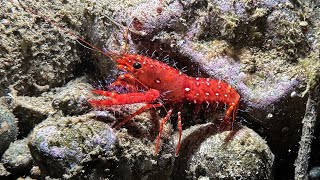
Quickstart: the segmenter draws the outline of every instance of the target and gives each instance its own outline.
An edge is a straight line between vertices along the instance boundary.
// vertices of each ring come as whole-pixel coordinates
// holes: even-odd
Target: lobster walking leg
[[[179,152],[180,146],[180,145],[182,134],[182,127],[181,116],[181,112],[178,112],[178,124],[177,128],[178,126],[179,135],[179,139],[176,147],[175,154],[177,157]]]
[[[238,103],[234,104],[234,103],[230,106],[229,107],[225,115],[224,120],[224,121],[226,124],[230,124],[230,122],[228,120],[232,113],[232,126],[234,122],[236,117],[236,113],[238,109],[238,105],[239,107]]]
[[[146,105],[137,110],[136,112],[132,114],[128,117],[122,121],[116,126],[115,125],[115,129],[117,129],[126,123],[134,117],[140,114],[149,109],[154,108],[160,107],[163,105],[161,104],[146,104]]]
[[[127,87],[128,88],[130,92],[137,92],[139,88],[142,89],[149,89],[144,86],[146,85],[144,85],[131,74],[123,74],[119,76],[116,81],[111,84],[110,87],[117,86]]]
[[[225,124],[230,124],[229,119],[230,116],[234,109],[234,106],[232,105],[230,106],[229,106],[226,113],[225,114],[224,120]]]
[[[165,118],[162,119],[160,124],[159,131],[156,142],[155,151],[155,155],[159,154],[158,153],[158,150],[161,137],[161,136],[163,129],[164,124],[165,124],[170,117],[172,113],[172,108],[170,108],[170,109],[165,117]]]
[[[118,86],[119,87],[123,87],[127,88],[130,92],[137,92],[138,90],[137,86],[135,85],[128,84],[127,82],[123,81],[117,81],[113,83],[108,87],[112,87],[110,88]]]
[[[136,78],[131,74],[123,74],[119,76],[115,82],[114,82],[109,86],[113,86],[116,85],[121,82],[122,83],[126,83],[132,85],[134,85],[136,82]]]

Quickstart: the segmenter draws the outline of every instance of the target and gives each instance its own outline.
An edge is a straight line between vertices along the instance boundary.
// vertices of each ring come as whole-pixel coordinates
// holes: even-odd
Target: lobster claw
[[[143,103],[151,103],[158,99],[160,95],[159,91],[155,89],[150,89],[150,90],[143,92],[135,92],[131,93],[121,94],[114,92],[99,90],[94,90],[91,92],[104,96],[109,97],[109,99],[101,100],[89,100],[88,102],[94,107],[98,108],[109,107],[113,105],[122,105],[126,104]]]

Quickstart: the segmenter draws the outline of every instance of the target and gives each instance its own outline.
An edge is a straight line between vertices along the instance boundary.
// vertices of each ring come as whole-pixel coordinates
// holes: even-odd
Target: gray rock
[[[9,148],[6,150],[2,157],[1,162],[8,171],[12,173],[20,173],[20,174],[24,173],[28,173],[32,167],[33,161],[27,143],[28,145],[28,138],[26,138],[22,140],[18,140],[10,144]]]
[[[184,131],[180,154],[175,163],[174,168],[173,178],[188,179],[208,178],[211,179],[272,179],[272,169],[274,160],[274,156],[265,141],[251,129],[244,127],[239,129],[233,134],[229,131],[219,132],[219,129],[214,124],[208,123],[210,124],[198,125],[190,128]]]
[[[36,126],[31,136],[29,147],[33,158],[41,170],[41,176],[50,176],[56,178],[77,178],[89,176],[88,174],[93,177],[106,177],[110,172],[106,170],[117,160],[108,155],[114,153],[114,146],[116,139],[116,137],[113,131],[107,124],[90,119],[90,116],[68,117],[56,117],[50,117]]]
[[[14,115],[16,116],[18,120],[19,134],[19,138],[26,137],[36,125],[48,117],[48,115],[52,114],[56,111],[52,108],[51,104],[52,102],[52,97],[48,96],[31,97],[29,96],[18,96],[13,90],[11,95],[12,99],[12,106]]]
[[[90,107],[89,103],[87,102],[87,98],[91,96],[90,89],[92,88],[90,84],[86,83],[86,78],[82,77],[69,82],[63,87],[59,88],[55,88],[55,93],[54,93],[52,105],[55,109],[60,110],[66,115],[78,115],[83,114],[89,111]]]
[[[9,146],[11,142],[15,141],[15,140],[17,136],[18,130],[15,117],[14,116],[9,110],[5,104],[0,99],[0,157],[6,151]]]
[[[308,174],[308,176],[310,179],[311,180],[319,180],[320,178],[320,167],[318,166],[314,166],[316,167],[312,167]]]
[[[163,145],[159,156],[154,156],[154,142],[149,140],[150,137],[134,137],[130,132],[133,128],[137,134],[143,134],[138,132],[140,123],[129,123],[125,126],[130,130],[123,129],[119,130],[113,130],[107,124],[92,119],[95,115],[91,113],[77,117],[50,117],[36,126],[31,136],[29,147],[34,160],[39,167],[42,176],[49,176],[53,178],[89,178],[93,179],[100,178],[133,179],[138,179],[142,178],[149,179],[155,178],[160,176],[169,177],[171,173],[174,159],[172,155],[173,151],[172,147],[166,144]]]
[[[10,172],[6,170],[6,168],[2,165],[4,164],[0,163],[0,177],[4,176],[2,177],[9,176],[11,173]]]
[[[82,77],[71,81],[63,87],[53,89],[49,92],[43,92],[39,97],[21,96],[17,95],[17,93],[13,88],[11,95],[12,100],[13,112],[18,119],[19,119],[18,123],[20,134],[19,132],[19,137],[26,137],[34,127],[37,124],[46,119],[49,115],[61,112],[67,115],[78,115],[82,114],[86,112],[90,109],[86,99],[93,95],[90,93],[91,85],[86,82],[86,78]]]
[[[35,179],[39,179],[41,176],[41,172],[39,166],[33,166],[30,171],[30,176]]]
[[[74,76],[74,71],[78,63],[80,63],[80,57],[76,54],[74,41],[59,33],[58,29],[54,27],[50,27],[45,24],[39,22],[43,21],[31,15],[28,11],[12,1],[3,4],[2,11],[3,16],[0,18],[10,19],[8,26],[0,26],[1,30],[0,41],[3,46],[3,50],[1,54],[1,58],[6,64],[0,66],[0,76],[5,78],[1,78],[0,82],[1,86],[0,91],[2,93],[4,89],[10,85],[14,85],[14,87],[18,92],[20,96],[22,94],[31,96],[36,95],[48,90],[49,88],[61,85]],[[31,6],[35,3],[29,0],[25,6]],[[50,11],[45,11],[46,13],[50,13]],[[58,38],[60,42],[56,42]]]

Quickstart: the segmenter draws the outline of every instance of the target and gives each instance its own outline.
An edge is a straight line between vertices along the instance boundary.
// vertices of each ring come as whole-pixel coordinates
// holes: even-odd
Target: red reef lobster
[[[134,117],[149,109],[160,107],[164,105],[170,107],[170,109],[165,117],[161,121],[158,135],[156,141],[155,154],[158,154],[160,140],[164,125],[170,117],[172,113],[174,104],[181,104],[187,101],[195,104],[198,106],[205,103],[208,105],[213,104],[227,104],[227,110],[224,117],[224,124],[230,124],[229,118],[232,118],[232,123],[235,121],[236,115],[239,105],[240,96],[235,89],[228,84],[222,81],[208,78],[191,77],[172,67],[162,62],[152,59],[148,57],[136,54],[128,54],[118,55],[111,53],[106,53],[95,46],[89,43],[80,37],[56,24],[56,22],[50,19],[45,16],[41,15],[46,21],[66,32],[101,53],[109,57],[117,63],[117,68],[126,72],[125,74],[119,76],[117,80],[111,85],[119,85],[128,87],[130,91],[129,93],[121,94],[114,92],[99,90],[93,90],[94,93],[100,95],[110,97],[105,100],[90,100],[88,101],[92,106],[97,108],[108,107],[115,105],[120,105],[138,103],[146,103],[146,104],[124,120],[118,124],[115,128],[119,128]],[[181,113],[179,110],[178,115],[178,121],[179,139],[175,153],[178,155],[182,133]],[[36,12],[29,8],[23,7],[28,11],[34,15],[38,15]],[[158,103],[160,99],[165,104]],[[142,89],[145,91],[137,91]]]
[[[121,94],[114,92],[95,90],[92,92],[111,98],[106,100],[89,100],[89,103],[96,107],[108,107],[114,105],[118,105],[138,103],[146,103],[146,105],[142,107],[115,127],[118,128],[130,120],[135,116],[143,112],[148,109],[163,106],[161,103],[156,103],[158,99],[161,99],[165,104],[170,106],[170,109],[165,117],[161,120],[159,131],[156,142],[155,153],[157,155],[163,127],[171,115],[173,109],[173,105],[188,101],[199,106],[204,103],[209,105],[212,104],[222,103],[228,106],[224,119],[225,124],[229,124],[229,117],[232,117],[232,123],[234,122],[239,105],[240,95],[228,84],[222,81],[208,78],[191,77],[173,68],[166,64],[148,57],[135,54],[123,54],[116,58],[117,68],[126,72],[126,74],[120,75],[116,81],[111,85],[123,85],[128,87],[132,92]],[[181,113],[179,110],[178,115],[178,120],[179,140],[176,149],[176,156],[179,151],[182,132]],[[137,87],[142,88],[146,91],[143,92],[137,92]]]

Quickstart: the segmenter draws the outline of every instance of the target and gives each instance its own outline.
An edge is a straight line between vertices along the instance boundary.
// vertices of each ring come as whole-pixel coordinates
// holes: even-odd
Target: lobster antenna
[[[97,50],[90,47],[82,43],[80,40],[76,39],[75,41],[78,43],[82,46],[90,50],[95,51],[100,53],[100,51],[97,51]]]
[[[138,31],[131,28],[130,27],[133,21],[133,19],[131,20],[127,26],[125,26],[116,21],[110,17],[106,15],[105,17],[111,22],[117,26],[121,29],[125,30],[124,31],[124,35],[125,43],[122,54],[126,53],[128,49],[128,40],[129,32],[131,32],[135,34],[137,34],[141,36],[145,36],[147,34],[143,31]]]
[[[18,0],[18,1],[20,5],[25,11],[29,12],[29,13],[42,18],[47,22],[48,22],[55,27],[59,28],[59,29],[72,37],[76,38],[78,40],[76,40],[77,42],[81,41],[83,43],[80,43],[80,44],[89,49],[95,50],[96,51],[102,54],[111,59],[113,59],[112,55],[105,52],[101,50],[101,49],[85,40],[84,41],[84,37],[82,37],[76,34],[72,31],[65,28],[60,25],[55,21],[51,19],[44,15],[39,15],[39,13],[33,9],[23,5],[20,0]],[[12,3],[14,2],[12,0],[8,0]],[[83,45],[85,44],[86,46]]]
[[[147,33],[143,31],[138,31],[131,28],[130,27],[130,26],[133,21],[132,19],[131,22],[130,22],[128,27],[126,27],[123,25],[115,21],[115,20],[108,16],[105,16],[106,18],[114,24],[118,26],[118,27],[122,29],[126,29],[131,32],[138,35],[145,36],[147,35]]]

